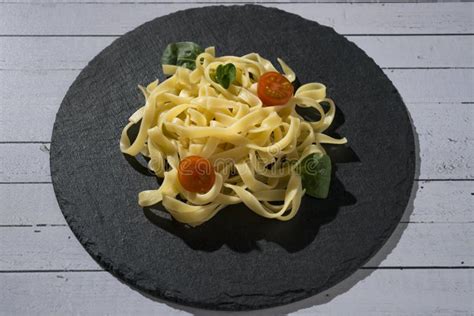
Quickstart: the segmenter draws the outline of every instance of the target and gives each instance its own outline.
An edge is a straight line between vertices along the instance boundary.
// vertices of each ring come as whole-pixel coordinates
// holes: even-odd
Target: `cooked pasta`
[[[196,57],[194,70],[172,65],[163,65],[163,72],[170,77],[161,83],[157,80],[144,87],[139,86],[145,98],[145,105],[137,110],[130,118],[121,135],[120,146],[122,152],[131,156],[142,155],[149,158],[148,167],[157,177],[164,178],[160,187],[138,193],[139,206],[146,207],[161,202],[164,207],[177,221],[196,226],[210,219],[227,205],[243,203],[252,211],[263,217],[285,221],[294,217],[299,208],[304,191],[300,174],[294,169],[308,155],[326,153],[321,144],[345,144],[347,139],[335,139],[323,133],[332,123],[335,113],[335,105],[332,99],[326,97],[326,87],[320,83],[310,83],[300,86],[286,104],[265,107],[257,93],[259,78],[265,73],[277,71],[273,64],[255,52],[241,57],[231,56],[215,57],[214,47],[210,47]],[[183,188],[179,178],[179,163],[188,156],[196,156],[207,158],[215,172],[215,180],[208,192],[191,192]],[[235,80],[226,88],[214,80],[218,67],[230,63],[236,66]],[[320,118],[316,121],[307,121],[295,111],[295,107],[313,108]],[[278,59],[284,75],[291,83],[296,79],[295,73],[283,60]],[[140,124],[138,134],[133,141],[128,138],[128,131],[134,124]]]

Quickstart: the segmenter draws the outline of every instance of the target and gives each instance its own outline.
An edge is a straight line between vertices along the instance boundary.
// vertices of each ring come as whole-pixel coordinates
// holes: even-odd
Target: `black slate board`
[[[212,309],[239,310],[260,308],[284,304],[305,298],[328,288],[347,277],[361,266],[383,245],[398,223],[408,202],[415,171],[414,136],[407,111],[396,89],[378,66],[362,50],[329,28],[276,9],[248,5],[224,7],[220,6],[186,10],[156,19],[119,38],[92,60],[71,86],[60,107],[54,127],[51,149],[51,171],[56,196],[66,219],[77,237],[91,255],[100,265],[132,286],[155,296],[183,304]],[[216,45],[218,55],[257,52],[273,61],[280,56],[294,69],[301,83],[319,81],[328,85],[328,93],[336,102],[345,119],[335,132],[348,138],[355,161],[337,164],[329,198],[322,201],[305,197],[298,215],[290,222],[272,221],[258,217],[241,205],[226,208],[209,222],[195,229],[191,229],[162,216],[160,211],[140,208],[137,204],[137,193],[142,190],[157,187],[157,179],[138,173],[119,151],[119,135],[129,116],[143,101],[136,87],[162,77],[159,59],[166,44],[174,41],[194,41],[205,46]]]

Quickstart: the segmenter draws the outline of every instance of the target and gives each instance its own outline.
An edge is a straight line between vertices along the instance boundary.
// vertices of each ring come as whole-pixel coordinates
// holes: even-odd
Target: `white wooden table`
[[[384,70],[398,88],[408,107],[415,127],[419,144],[418,168],[412,202],[393,236],[377,256],[347,280],[320,295],[290,305],[252,313],[266,315],[290,313],[336,315],[474,315],[474,282],[474,92],[474,7],[473,3],[293,3],[274,1],[265,5],[277,7],[333,27],[368,53]],[[34,2],[19,0],[0,0],[0,301],[0,314],[212,314],[221,314],[150,299],[131,289],[100,268],[76,240],[61,214],[52,189],[49,166],[49,143],[55,115],[66,90],[87,62],[120,35],[153,18],[181,9],[208,5],[213,3],[165,3],[144,1],[123,3],[111,0],[65,2],[48,0]]]

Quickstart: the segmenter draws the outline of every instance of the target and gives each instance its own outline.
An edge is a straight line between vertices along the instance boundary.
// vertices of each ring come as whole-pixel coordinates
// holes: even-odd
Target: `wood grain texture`
[[[0,161],[2,161],[2,169],[0,175],[0,182],[50,182],[49,151],[43,144],[0,144]]]
[[[5,184],[0,184],[0,200],[2,203],[0,206],[0,226],[13,225],[36,225],[40,224],[51,225],[67,225],[65,220],[61,212],[51,183],[45,184],[15,184],[11,185]]]
[[[336,4],[285,4],[276,6],[317,20],[322,23],[335,26],[337,31],[347,34],[362,34],[348,38],[362,48],[383,67],[473,67],[472,35],[464,36],[458,33],[473,33],[473,3],[457,4]],[[352,287],[341,284],[320,295],[290,306],[253,313],[257,315],[272,315],[299,311],[299,315],[339,315],[344,314],[379,315],[469,315],[473,313],[473,270],[405,270],[385,270],[381,269],[368,276],[364,269],[351,276]],[[0,273],[0,313],[11,314],[152,314],[181,315],[191,313],[202,314],[202,311],[157,303],[130,289],[105,272],[31,273]],[[154,17],[184,8],[203,5],[173,4],[136,4],[112,4],[116,0],[99,0],[110,4],[80,4],[81,0],[73,4],[58,4],[63,1],[40,0],[48,4],[0,4],[0,33],[4,35],[24,34],[119,35]],[[22,265],[25,258],[36,261],[34,254],[44,247],[51,258],[59,254],[59,263],[73,268],[72,261],[90,259],[72,235],[55,235],[53,229],[67,231],[68,227],[50,227],[42,224],[65,224],[57,205],[51,184],[0,184],[0,225],[34,225],[34,227],[15,227],[24,230],[25,235],[17,235],[17,239],[9,241],[9,255],[0,254],[0,262],[11,256]],[[422,174],[426,159],[433,175],[445,177],[472,174],[472,130],[472,105],[458,103],[450,105],[421,104],[426,109],[414,112],[410,102],[409,107],[420,137]],[[74,77],[57,76],[43,84],[43,79],[50,75],[36,76],[14,77],[14,86],[8,81],[12,74],[0,75],[0,99],[19,100],[17,104],[0,102],[0,141],[48,141],[59,102]],[[472,229],[467,233],[471,241],[458,236],[460,221],[466,227],[473,222],[474,182],[464,181],[420,182],[410,221],[428,223],[423,225],[432,230],[431,234],[409,231],[411,224],[407,228],[408,239],[401,239],[400,245],[427,244],[435,250],[455,244],[455,240],[438,242],[440,238],[460,238],[466,246],[465,254],[472,254]],[[115,37],[0,37],[0,69],[44,70],[49,69],[79,69]],[[14,174],[16,178],[49,180],[49,168],[45,169],[48,150],[41,144],[19,145],[12,155],[6,154],[14,147],[0,145],[0,178]],[[440,72],[433,76],[426,76],[410,89],[415,94],[449,93],[443,102],[451,102],[450,89],[443,90],[442,82],[450,82],[453,77]],[[33,97],[18,96],[18,88],[30,80],[37,80]],[[364,36],[368,34],[457,34],[453,36]],[[44,252],[40,257],[40,265],[50,265],[55,259],[46,260]],[[402,256],[412,256],[413,250],[398,252],[393,253]],[[4,245],[2,231],[12,227],[0,227],[0,246]],[[34,251],[29,241],[38,236],[43,242],[33,242]],[[472,74],[461,76],[461,80],[472,80]],[[436,227],[432,222],[451,224]],[[38,107],[37,99],[48,101]],[[31,2],[20,0],[9,0],[0,2]],[[386,260],[396,260],[391,254]],[[431,87],[433,80],[440,85]],[[13,156],[19,164],[11,163]],[[457,99],[461,102],[474,100]],[[10,168],[19,168],[11,173]]]
[[[352,41],[366,52],[369,56],[373,58],[380,67],[474,67],[474,58],[471,53],[474,46],[474,36],[348,36],[348,40]]]
[[[418,178],[423,179],[474,179],[474,154],[471,149],[474,145],[474,137],[468,132],[471,127],[474,116],[474,107],[470,104],[408,104],[408,108],[418,135],[421,163],[419,167],[420,171]],[[4,169],[0,176],[0,182],[39,182],[50,181],[49,158],[47,147],[43,144],[20,144],[0,144],[0,156],[4,162]],[[37,136],[49,137],[53,122],[50,115],[49,121],[41,120],[41,116],[22,116],[18,114],[16,122],[6,121],[3,126],[10,131],[31,131],[31,135],[23,134],[21,140],[35,140],[27,137],[35,136],[41,129],[43,133]],[[13,109],[21,111],[21,107],[8,107],[9,110]],[[4,140],[12,140],[12,138],[4,136]],[[38,127],[28,130],[29,126]],[[18,130],[17,126],[24,126]],[[14,115],[8,115],[10,119]],[[457,124],[452,124],[455,120]]]
[[[474,45],[474,36],[447,36],[439,35],[437,36],[347,36],[348,39],[356,44],[375,60],[380,67],[435,67],[474,67],[474,57],[470,54]],[[0,69],[14,70],[65,69],[81,69],[96,55],[113,41],[116,37],[0,37]],[[32,52],[30,53],[18,54],[18,52]]]
[[[474,153],[471,149],[474,145],[474,139],[473,134],[468,132],[472,129],[472,123],[474,119],[474,107],[470,104],[439,104],[435,105],[423,104],[418,104],[408,107],[418,136],[420,157],[421,161],[419,178],[424,179],[474,179]]]
[[[418,190],[415,197],[413,211],[412,215],[406,214],[402,219],[402,221],[418,222],[423,223],[474,223],[474,212],[472,212],[472,206],[474,203],[474,182],[468,181],[436,181],[432,182],[428,181],[423,181],[418,183]]]
[[[418,189],[415,196],[412,214],[406,213],[401,222],[426,223],[474,223],[474,213],[471,206],[474,202],[474,182],[468,181],[420,181],[418,185]],[[26,184],[0,185],[0,199],[3,203],[0,207],[0,226],[17,225],[28,225],[41,227],[45,225],[67,225],[60,210],[51,183],[39,184]]]
[[[338,33],[345,34],[432,34],[474,33],[474,23],[472,17],[473,3],[443,3],[435,5],[422,3],[418,4],[343,4],[336,5],[327,3],[316,4],[306,3],[279,4],[272,3],[270,5],[335,28]],[[94,3],[86,4],[72,3],[66,4],[56,3],[52,4],[24,3],[20,4],[2,3],[0,11],[0,35],[7,35],[120,35],[151,19],[184,9],[205,6],[209,4],[181,4],[138,3],[110,4]]]
[[[368,271],[360,270],[345,281],[318,295],[287,306],[246,313],[239,313],[239,315],[257,315],[264,316],[286,314],[295,312],[299,315],[364,315],[369,316],[392,315],[470,315],[473,307],[470,302],[474,292],[473,288],[474,270],[384,270]],[[229,315],[230,313],[215,312],[183,307],[161,301],[161,304],[147,298],[117,280],[107,272],[88,272],[74,273],[52,272],[50,273],[14,273],[0,274],[0,282],[4,290],[0,292],[0,302],[4,302],[2,310],[6,314],[94,314],[149,315]]]

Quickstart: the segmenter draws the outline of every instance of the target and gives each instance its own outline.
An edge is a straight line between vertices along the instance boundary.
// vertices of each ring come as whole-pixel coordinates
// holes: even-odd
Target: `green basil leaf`
[[[231,83],[235,80],[236,76],[236,68],[234,64],[230,63],[229,64],[221,65],[218,66],[216,72],[215,81],[220,84],[220,85],[226,89],[228,89]]]
[[[196,57],[204,51],[198,44],[191,42],[177,42],[168,44],[163,53],[161,60],[161,64],[174,65],[183,67],[187,68],[191,70],[195,69],[195,61]]]
[[[305,189],[307,194],[313,197],[324,199],[328,196],[331,179],[331,161],[328,155],[318,154],[311,154],[303,159],[297,169],[301,176],[303,188]]]

